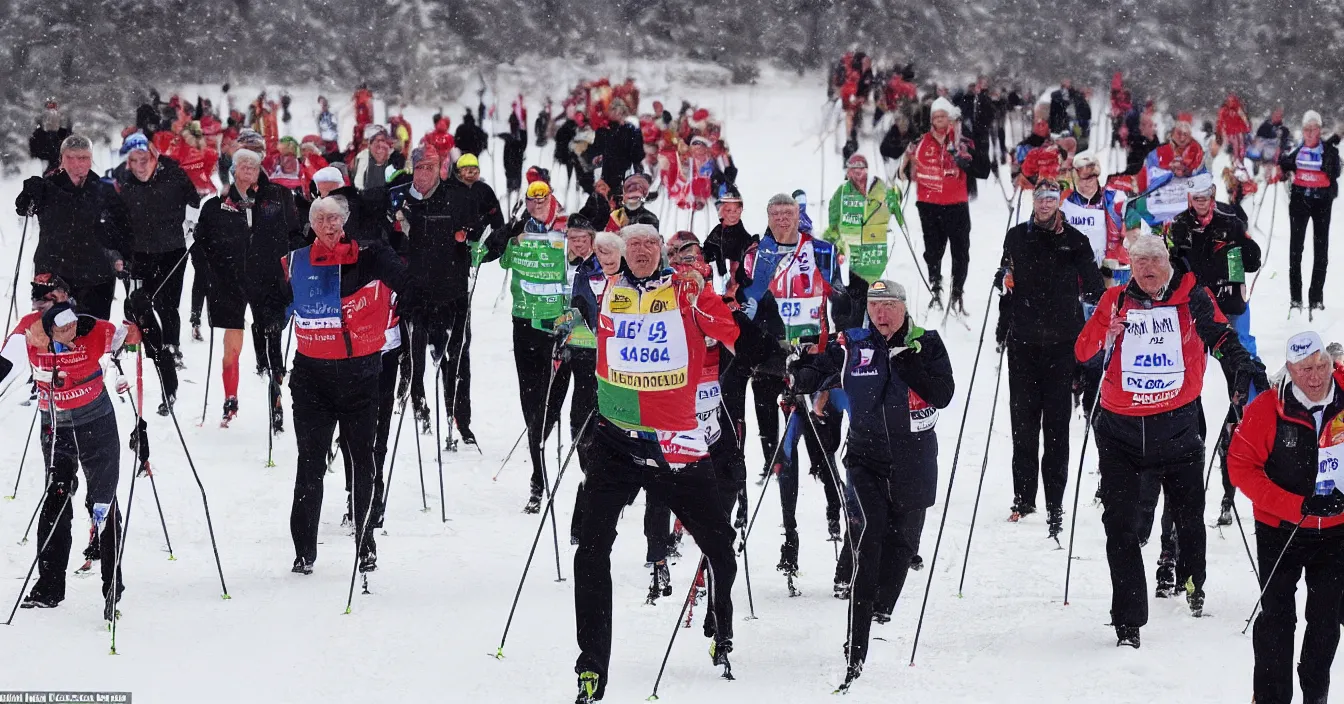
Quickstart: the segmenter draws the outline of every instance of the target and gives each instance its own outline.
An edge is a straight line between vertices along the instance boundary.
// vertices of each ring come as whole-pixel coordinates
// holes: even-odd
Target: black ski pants
[[[179,346],[181,328],[180,307],[186,264],[187,248],[161,253],[132,253],[130,263],[132,277],[140,281],[140,286],[147,289],[151,295],[158,292],[152,301],[163,331],[164,345]]]
[[[759,436],[763,454],[767,463],[772,462],[779,437],[779,398],[786,388],[784,377],[766,373],[752,374],[750,370],[725,354],[724,358],[729,359],[720,376],[722,398],[730,421],[739,436],[745,438],[746,390],[749,383],[752,390]]]
[[[809,412],[800,404],[795,410],[797,414],[798,433],[803,439],[808,451],[810,462],[810,474],[822,484],[826,500],[826,514],[828,521],[839,519],[841,506],[834,455],[838,451],[841,440],[841,412],[828,403],[824,408],[822,417]],[[796,511],[799,492],[800,462],[796,437],[792,437],[792,447],[787,448],[789,457],[781,458],[778,479],[780,489],[783,525],[787,534],[797,533]]]
[[[1106,418],[1099,418],[1096,433],[1107,555],[1113,589],[1111,615],[1114,625],[1143,627],[1148,621],[1148,593],[1140,545],[1140,497],[1143,473],[1151,471],[1168,497],[1181,544],[1176,574],[1191,577],[1197,589],[1202,589],[1205,579],[1206,535],[1203,520],[1204,503],[1202,442],[1193,442],[1201,448],[1188,452],[1171,452],[1171,448],[1189,445],[1192,438],[1184,437],[1184,443],[1161,438],[1156,431],[1145,446],[1131,437],[1118,437],[1102,430]],[[1144,429],[1189,419],[1184,414],[1173,421],[1172,412],[1155,417]],[[1138,427],[1138,419],[1121,419],[1128,426]],[[1198,434],[1193,427],[1182,432]]]
[[[1323,290],[1327,272],[1329,244],[1329,229],[1333,200],[1329,198],[1310,198],[1294,193],[1289,204],[1290,238],[1289,250],[1290,260],[1289,284],[1291,302],[1301,302],[1302,276],[1302,263],[1308,221],[1311,221],[1313,256],[1311,281],[1308,293],[1309,305],[1313,306],[1323,303]]]
[[[570,383],[570,364],[556,356],[556,338],[548,331],[534,328],[530,320],[513,318],[514,354],[520,392],[522,410],[527,429],[528,447],[533,469],[530,484],[534,493],[541,491],[544,483],[543,446],[552,428],[559,427],[562,406]]]
[[[579,435],[586,420],[588,426],[584,434],[591,433],[596,423],[597,393],[596,362],[596,349],[570,348],[570,356],[569,365],[571,369],[574,387],[571,402],[570,426],[571,434],[571,442],[578,443],[575,453],[581,470],[586,474],[587,463],[585,447]],[[571,541],[578,542],[585,502],[584,491],[584,483],[580,482],[577,488],[570,529]]]
[[[421,371],[412,375],[411,393],[417,407],[427,406],[423,370],[435,368],[435,364],[426,364],[425,355],[426,345],[432,346],[434,359],[442,360],[439,369],[444,392],[444,408],[450,409],[459,428],[470,428],[472,418],[471,399],[471,334],[469,324],[469,314],[466,298],[452,303],[419,306],[412,314],[411,337],[413,368]]]
[[[1253,641],[1255,660],[1253,680],[1254,698],[1258,704],[1287,704],[1293,700],[1293,659],[1297,613],[1295,594],[1304,572],[1307,589],[1305,612],[1306,626],[1297,671],[1305,703],[1327,702],[1330,680],[1330,670],[1340,638],[1340,605],[1344,590],[1344,527],[1322,530],[1299,528],[1294,536],[1293,524],[1285,522],[1273,527],[1257,520],[1255,530],[1261,584],[1264,594],[1261,611],[1254,624]]]
[[[395,394],[401,351],[401,347],[382,352],[381,365],[378,380],[378,404],[374,443],[373,447],[375,464],[373,518],[376,527],[380,527],[384,509],[384,497],[385,493],[384,470],[393,413],[396,402]],[[352,474],[352,454],[343,436],[339,440],[342,452],[347,498],[347,512],[351,508]]]
[[[374,453],[380,383],[381,353],[345,360],[317,360],[300,355],[296,357],[290,384],[294,431],[297,443],[298,457],[290,526],[296,556],[316,562],[319,525],[328,453],[336,426],[340,426],[341,448],[350,459],[352,466],[352,507],[357,541],[363,554],[377,554],[371,521],[366,521],[366,516],[377,518],[370,511],[374,497],[375,460]]]
[[[209,277],[208,272],[204,267],[197,264],[197,260],[194,256],[192,260],[193,272],[193,282],[191,290],[191,297],[190,322],[193,326],[199,326],[209,286]]]
[[[79,485],[78,470],[82,468],[87,485],[87,508],[102,504],[111,505],[98,536],[102,577],[102,594],[106,599],[115,578],[118,600],[125,588],[117,560],[122,519],[116,499],[120,445],[115,416],[110,407],[110,401],[105,398],[94,403],[107,403],[109,407],[106,414],[75,426],[57,424],[54,435],[47,417],[43,418],[41,433],[43,456],[47,464],[46,493],[41,506],[38,525],[38,579],[29,595],[42,600],[58,602],[65,598],[67,570],[72,543],[71,526],[74,508],[71,504]]]
[[[1013,452],[1012,465],[1014,494],[1023,505],[1035,507],[1039,478],[1044,482],[1046,507],[1050,510],[1061,509],[1068,479],[1069,435],[1072,406],[1072,383],[1076,366],[1072,342],[1049,344],[1029,344],[1009,340],[1007,351]],[[1044,452],[1038,455],[1042,434],[1044,438]]]
[[[942,259],[950,244],[952,263],[952,292],[963,292],[969,266],[971,221],[968,203],[941,205],[922,202],[916,202],[922,228],[925,248],[925,262],[928,268],[930,284],[937,288],[941,288],[942,274]]]
[[[918,551],[924,521],[925,509],[899,510],[900,501],[894,497],[890,481],[861,466],[853,466],[849,472],[849,528],[851,541],[857,535],[857,552],[850,559],[852,565],[850,574],[840,575],[837,565],[837,576],[852,581],[849,627],[849,663],[862,664],[866,659],[873,612],[892,614],[910,570],[911,559]]]
[[[730,640],[733,635],[733,611],[731,592],[737,569],[733,547],[734,531],[721,507],[712,462],[704,460],[677,468],[668,467],[655,440],[650,437],[635,437],[599,418],[596,429],[585,440],[590,463],[585,488],[587,506],[581,528],[580,543],[574,558],[575,608],[579,654],[575,666],[575,673],[594,672],[599,675],[597,698],[601,699],[607,683],[612,639],[612,587],[610,553],[617,535],[616,527],[622,511],[640,489],[667,505],[680,519],[708,561],[709,608],[714,614],[713,624],[718,640]]]

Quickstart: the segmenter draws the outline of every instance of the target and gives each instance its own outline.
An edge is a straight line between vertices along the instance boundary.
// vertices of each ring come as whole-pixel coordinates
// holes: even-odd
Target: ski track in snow
[[[485,266],[473,309],[475,429],[485,456],[469,451],[443,454],[447,523],[441,522],[434,438],[421,436],[428,511],[422,513],[412,423],[403,430],[371,595],[355,594],[353,614],[342,615],[355,551],[340,521],[344,496],[340,470],[328,475],[318,563],[312,577],[293,576],[288,520],[296,452],[291,433],[275,439],[275,468],[266,469],[265,382],[243,374],[240,415],[230,430],[217,427],[223,397],[215,365],[204,428],[200,422],[207,343],[183,342],[186,364],[176,412],[209,497],[230,600],[222,600],[198,493],[170,422],[150,414],[151,459],[177,560],[168,561],[148,485],[138,484],[124,562],[126,584],[115,657],[109,657],[96,576],[68,579],[68,597],[58,610],[21,610],[0,636],[3,689],[98,689],[132,691],[138,702],[355,700],[388,695],[508,702],[571,701],[574,689],[573,551],[566,538],[578,472],[572,465],[557,496],[562,583],[557,583],[549,527],[543,534],[501,661],[492,658],[539,517],[522,515],[529,461],[521,448],[496,483],[490,479],[522,428],[511,348],[507,301],[494,308],[504,273]],[[941,454],[938,504],[930,509],[921,548],[927,568],[911,574],[891,623],[876,627],[867,666],[849,701],[1056,702],[1244,701],[1250,697],[1252,647],[1241,629],[1258,593],[1237,528],[1209,529],[1206,618],[1190,619],[1183,600],[1153,600],[1141,650],[1117,649],[1109,622],[1110,587],[1096,491],[1095,447],[1088,447],[1079,508],[1070,606],[1062,605],[1066,555],[1047,540],[1043,513],[1009,524],[1011,444],[1006,386],[1000,396],[963,598],[956,595],[993,394],[996,357],[990,330],[972,390],[971,368],[1008,213],[992,178],[973,205],[972,261],[967,293],[970,328],[942,326],[956,372],[957,395],[939,425]],[[775,566],[781,537],[778,495],[772,483],[749,547],[756,620],[748,620],[746,581],[738,570],[733,683],[720,680],[699,629],[704,606],[696,606],[693,627],[680,632],[658,695],[667,703],[743,697],[745,701],[824,702],[842,679],[847,604],[830,597],[834,549],[825,539],[824,496],[816,482],[802,481],[800,597],[790,599]],[[813,222],[825,223],[825,201],[843,176],[833,135],[816,151],[824,82],[820,75],[767,74],[759,87],[668,88],[649,79],[642,100],[697,101],[724,118],[726,136],[739,163],[748,229],[762,231],[767,197],[805,187]],[[615,645],[606,702],[635,702],[648,696],[699,553],[688,536],[673,574],[674,595],[647,607],[640,498],[627,512],[613,555]],[[1307,326],[1306,320],[1287,322],[1287,194],[1281,193],[1268,262],[1255,297],[1253,329],[1271,373],[1282,364],[1284,340]],[[16,545],[43,489],[40,454],[34,443],[14,501],[0,501],[0,602],[8,610],[32,561],[36,543]],[[972,404],[915,667],[907,667],[968,389]],[[32,413],[15,394],[0,407],[0,490],[9,495]],[[912,311],[928,302],[903,242],[897,241],[887,274],[913,292]],[[0,221],[0,278],[7,286],[22,223],[6,206]],[[1203,397],[1212,429],[1225,412],[1226,392],[1220,368],[1210,363]],[[302,135],[317,91],[296,90],[294,134]],[[1335,310],[1327,310],[1313,326],[1327,341],[1344,339]],[[1074,415],[1068,502],[1085,424]],[[1158,550],[1156,529],[1144,553],[1150,595]],[[36,224],[23,254],[20,296],[26,296]],[[1214,522],[1220,493],[1217,474],[1206,497],[1206,524]],[[764,464],[750,412],[748,466]],[[120,492],[123,508],[130,488],[130,453],[123,448]],[[419,137],[435,107],[406,109]],[[88,521],[80,510],[73,526],[76,558],[84,543]],[[0,204],[12,203],[22,179],[0,180]],[[122,447],[133,417],[129,404],[117,402]],[[158,384],[147,364],[146,406],[157,406]],[[1253,546],[1251,505],[1242,498],[1238,506]],[[482,175],[503,182],[499,154]],[[910,207],[911,234],[922,256],[918,218]],[[540,111],[539,93],[529,92],[529,119]],[[1265,203],[1258,226],[1268,234],[1271,205]],[[877,135],[868,135],[862,149],[875,159]],[[347,134],[354,120],[347,109],[340,117]],[[748,483],[753,507],[761,488]]]

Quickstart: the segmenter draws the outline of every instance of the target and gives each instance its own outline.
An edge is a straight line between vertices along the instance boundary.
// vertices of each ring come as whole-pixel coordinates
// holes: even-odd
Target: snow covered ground
[[[574,692],[573,551],[565,538],[578,472],[568,473],[559,494],[561,584],[546,529],[501,660],[492,659],[538,519],[521,513],[529,469],[523,451],[491,482],[522,427],[512,358],[507,303],[495,306],[503,275],[499,267],[485,267],[473,308],[475,429],[484,452],[443,453],[443,506],[440,502],[434,439],[403,430],[371,595],[356,594],[352,614],[343,614],[354,549],[339,521],[343,508],[342,475],[329,474],[319,559],[312,577],[292,575],[288,518],[296,453],[292,434],[276,438],[275,468],[267,468],[263,380],[244,374],[239,419],[227,431],[217,426],[222,400],[217,367],[207,380],[207,343],[183,343],[187,365],[176,411],[209,498],[230,600],[223,600],[195,483],[170,423],[151,415],[152,461],[176,560],[170,562],[147,485],[138,485],[124,563],[127,584],[115,658],[109,656],[96,577],[71,578],[67,600],[55,611],[21,611],[0,635],[1,689],[102,689],[132,691],[139,702],[352,701],[387,696],[499,702],[570,701]],[[1253,648],[1241,631],[1258,591],[1237,529],[1210,530],[1206,618],[1190,619],[1183,600],[1153,601],[1142,650],[1116,649],[1108,615],[1110,590],[1099,510],[1089,504],[1096,485],[1094,448],[1088,448],[1077,527],[1071,605],[1062,604],[1066,555],[1047,540],[1043,515],[1006,523],[1011,492],[1007,388],[991,410],[996,362],[990,333],[972,381],[977,339],[1009,212],[992,179],[973,206],[972,262],[967,297],[971,331],[950,322],[943,330],[957,373],[957,396],[942,418],[939,504],[929,512],[921,553],[930,563],[964,407],[971,405],[937,565],[912,574],[891,624],[876,627],[867,669],[849,696],[852,701],[1057,702],[1243,701],[1249,698]],[[791,599],[774,567],[780,541],[778,495],[772,484],[750,545],[755,619],[750,621],[745,576],[739,571],[733,683],[719,680],[698,627],[680,632],[659,692],[664,701],[825,702],[842,677],[847,604],[829,596],[834,554],[826,540],[821,486],[806,480],[799,508],[803,596]],[[764,229],[764,201],[775,192],[808,189],[813,220],[824,220],[824,201],[842,176],[833,138],[816,148],[824,91],[821,76],[767,75],[757,87],[679,87],[641,67],[645,101],[659,98],[673,108],[685,97],[725,116],[725,134],[738,161],[748,229]],[[628,512],[613,556],[615,645],[607,702],[635,702],[647,697],[699,554],[689,541],[673,571],[674,596],[647,607],[640,499]],[[1282,364],[1284,340],[1308,324],[1287,321],[1287,197],[1281,193],[1271,233],[1271,203],[1260,211],[1258,239],[1271,251],[1252,304],[1260,350],[1271,370]],[[33,447],[14,500],[0,501],[0,601],[7,612],[33,559],[35,541],[17,545],[42,491],[41,462]],[[11,397],[0,408],[0,490],[10,495],[33,411]],[[7,285],[22,223],[0,205],[0,275]],[[987,469],[964,594],[957,589],[981,464]],[[1204,402],[1214,426],[1227,403],[1221,371],[1210,365]],[[918,273],[899,241],[887,275],[919,291]],[[916,666],[908,667],[919,603],[933,574]],[[1313,325],[1327,341],[1344,338],[1336,303]],[[407,110],[419,138],[435,106]],[[422,510],[414,441],[423,453],[427,513]],[[303,120],[316,92],[295,90],[295,114]],[[1075,469],[1085,424],[1073,423],[1071,472]],[[0,204],[11,203],[20,181],[0,181]],[[29,231],[20,282],[29,277],[34,229]],[[124,436],[133,419],[129,404],[116,404]],[[123,450],[122,502],[130,488],[130,458]],[[747,447],[749,467],[764,463],[754,437]],[[1214,522],[1219,493],[1207,495],[1206,523]],[[1158,550],[1155,539],[1144,551],[1150,578]],[[207,383],[212,387],[204,427],[197,427]],[[910,209],[915,248],[922,252],[918,219]],[[540,110],[538,91],[529,88],[530,115]],[[157,380],[146,380],[146,400],[158,398]],[[502,163],[483,173],[502,183]],[[501,111],[514,90],[505,76]],[[1250,505],[1238,503],[1249,534]],[[74,520],[77,547],[87,523]],[[462,106],[447,106],[457,125]]]

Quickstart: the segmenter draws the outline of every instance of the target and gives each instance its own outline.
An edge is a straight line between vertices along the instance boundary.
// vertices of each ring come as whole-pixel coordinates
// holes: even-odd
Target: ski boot
[[[186,368],[180,347],[176,345],[171,345],[169,349],[173,359],[176,370],[185,370]]]
[[[798,576],[798,553],[799,541],[797,532],[791,531],[786,533],[784,542],[781,547],[781,557],[776,569],[786,576],[788,589],[790,596],[795,597],[802,594],[794,584],[794,578]]]
[[[223,417],[221,424],[221,428],[228,428],[231,422],[236,416],[239,410],[239,406],[237,397],[228,397],[224,403],[223,412]]]
[[[375,551],[369,550],[359,559],[358,566],[358,572],[363,573],[373,572],[377,570],[377,557]]]
[[[840,542],[842,538],[840,523],[838,516],[834,518],[828,518],[828,524],[829,540],[833,542]]]
[[[103,615],[104,620],[110,624],[114,621],[119,620],[121,616],[121,612],[116,607],[116,600],[105,600]]]
[[[311,575],[313,571],[313,563],[305,558],[301,557],[297,557],[294,561],[291,571],[296,574]]]
[[[459,423],[458,430],[460,437],[462,443],[468,445],[475,447],[480,451],[477,439],[470,427]]]
[[[951,294],[948,305],[948,311],[953,315],[964,318],[967,314],[963,301],[962,291],[957,288],[953,288]]]
[[[849,599],[851,595],[851,587],[850,582],[842,578],[836,580],[833,585],[833,595],[835,599],[845,600]]]
[[[679,519],[675,519],[673,530],[669,537],[668,557],[675,558],[681,558],[682,554],[680,550],[684,534],[684,528]]]
[[[35,588],[23,601],[20,606],[22,609],[32,609],[36,608],[45,609],[55,608],[59,605],[61,600],[39,594]]]
[[[1216,523],[1219,526],[1230,526],[1233,522],[1232,507],[1233,501],[1233,497],[1223,497],[1221,504],[1220,513]]]
[[[1131,626],[1122,626],[1116,625],[1115,629],[1117,640],[1117,647],[1128,646],[1136,649],[1140,648],[1140,628]]]
[[[1300,300],[1294,300],[1290,302],[1290,307],[1288,315],[1288,319],[1291,320],[1295,312],[1300,315],[1304,308]]]
[[[256,366],[256,375],[259,377],[265,377],[269,370],[265,363],[258,362]]]
[[[199,321],[197,321],[192,323],[192,332],[191,336],[193,341],[198,342],[205,341],[201,333],[201,327]]]
[[[836,690],[835,694],[844,694],[848,692],[853,682],[859,678],[861,674],[863,666],[863,662],[854,662],[847,666],[845,681]]]
[[[1175,562],[1170,553],[1165,551],[1160,555],[1156,577],[1156,583],[1155,598],[1168,598],[1174,595],[1176,589],[1175,582]]]
[[[1188,585],[1189,591],[1187,598],[1187,603],[1192,617],[1199,618],[1203,617],[1203,610],[1205,599],[1205,594],[1202,588],[1195,587],[1192,585]]]
[[[944,310],[944,306],[942,300],[942,287],[940,281],[933,281],[931,291],[931,297],[929,305],[929,310]]]
[[[1019,497],[1015,496],[1011,510],[1010,517],[1007,519],[1011,522],[1019,522],[1023,517],[1035,513],[1036,509],[1034,505],[1029,505]]]
[[[714,665],[723,668],[721,678],[728,680],[734,680],[731,669],[731,665],[728,656],[732,651],[732,643],[730,639],[721,639],[716,639],[711,641],[709,652]]]
[[[646,603],[652,606],[660,596],[666,597],[671,596],[672,592],[670,573],[668,566],[665,560],[653,564],[652,579]]]
[[[538,485],[533,485],[531,491],[530,497],[523,510],[524,514],[537,514],[541,512],[542,488]]]
[[[921,556],[917,554],[912,556],[910,563],[910,569],[916,571],[922,570],[924,566],[924,562]]]
[[[1308,317],[1309,321],[1314,321],[1314,315],[1316,311],[1324,311],[1324,307],[1323,302],[1312,302],[1309,307],[1308,312]]]
[[[157,414],[162,417],[166,417],[171,414],[175,403],[175,396],[167,396],[164,401],[160,403],[157,410]]]
[[[599,681],[600,676],[596,672],[587,671],[580,674],[578,680],[578,694],[575,700],[575,704],[593,704],[598,701]]]
[[[892,617],[890,613],[886,613],[874,610],[872,617],[872,621],[877,624],[882,625],[889,623]]]
[[[1062,531],[1062,521],[1063,513],[1062,508],[1048,508],[1048,538],[1054,540],[1059,546],[1059,536]]]
[[[424,399],[413,399],[414,411],[414,416],[422,435],[431,435],[433,431],[431,420],[430,410]]]

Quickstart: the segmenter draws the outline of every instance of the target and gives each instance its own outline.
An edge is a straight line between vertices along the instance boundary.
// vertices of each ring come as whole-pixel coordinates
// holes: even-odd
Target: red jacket
[[[1056,144],[1049,144],[1032,149],[1025,158],[1022,165],[1021,173],[1032,185],[1042,179],[1058,180],[1061,164],[1061,150]]]
[[[1287,382],[1258,396],[1246,409],[1245,414],[1234,434],[1228,452],[1228,469],[1231,482],[1252,501],[1256,520],[1271,526],[1302,521],[1301,527],[1319,530],[1344,525],[1344,516],[1303,518],[1301,507],[1304,499],[1314,491],[1318,468],[1319,449],[1344,443],[1344,373],[1337,370],[1334,376],[1334,398],[1324,411],[1321,433],[1316,431],[1314,419],[1292,393]]]
[[[1075,356],[1082,363],[1105,350],[1110,322],[1116,317],[1127,318],[1129,312],[1150,310],[1155,313],[1150,329],[1143,335],[1133,328],[1118,336],[1103,378],[1100,403],[1107,410],[1124,416],[1148,416],[1176,409],[1194,401],[1201,393],[1206,363],[1206,347],[1217,355],[1227,351],[1245,355],[1232,329],[1206,288],[1197,286],[1194,275],[1186,272],[1165,300],[1153,301],[1132,280],[1129,285],[1112,287],[1105,292],[1092,316],[1086,323],[1075,344]],[[1179,361],[1167,351],[1179,349]],[[1173,335],[1180,341],[1177,347],[1171,345]]]
[[[967,174],[957,166],[952,156],[947,150],[946,144],[937,140],[931,130],[921,138],[915,151],[913,168],[914,178],[918,185],[917,201],[940,205],[952,205],[968,202]],[[949,130],[947,140],[956,139],[954,130]]]
[[[57,372],[61,378],[54,395],[58,411],[68,411],[85,406],[99,398],[105,389],[101,363],[102,358],[110,349],[117,326],[107,321],[99,320],[94,322],[90,331],[75,338],[70,346],[56,352],[28,345],[27,350],[30,363],[35,370],[48,373]],[[39,379],[35,382],[40,410],[47,413],[52,395],[51,382]],[[11,336],[22,335],[35,325],[40,327],[43,313],[31,312],[20,319]]]

